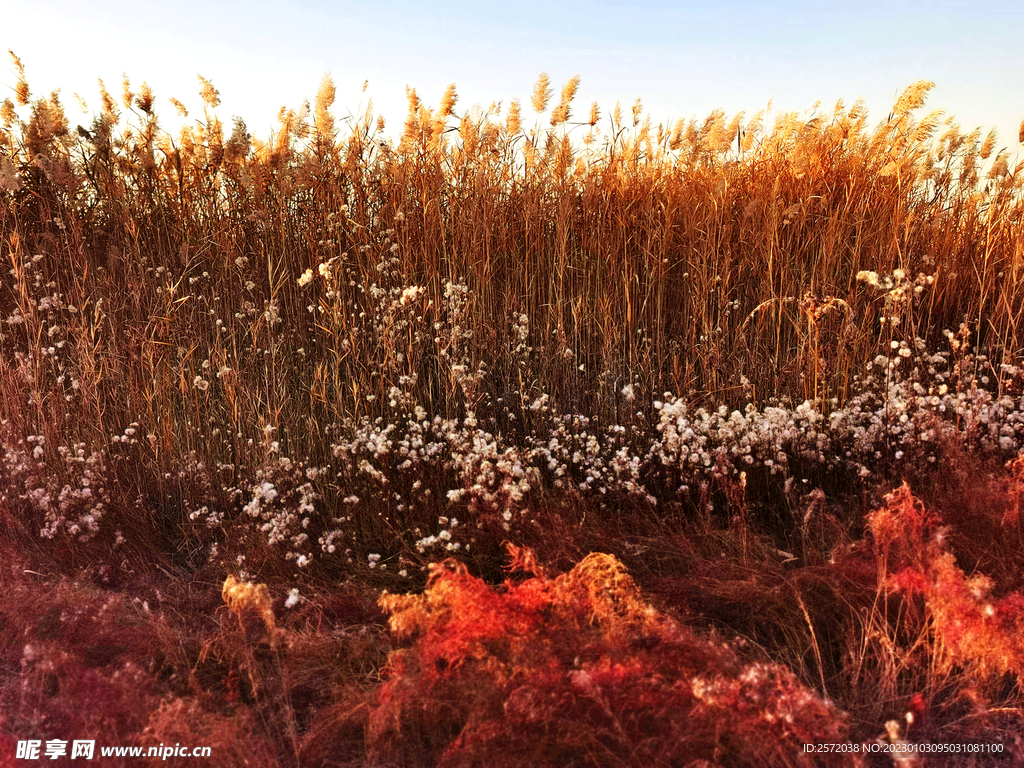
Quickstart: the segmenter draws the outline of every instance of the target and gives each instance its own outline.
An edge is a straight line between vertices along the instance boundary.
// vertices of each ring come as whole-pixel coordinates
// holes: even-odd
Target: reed
[[[85,617],[66,642],[15,609],[41,601],[58,614],[78,598],[106,633],[102,601],[74,580],[49,595],[31,573],[93,579],[111,593],[153,588],[116,601],[117,615],[132,611],[137,647],[113,654],[136,665],[145,695],[95,701],[96,718],[81,720],[63,694],[18,699],[18,686],[0,686],[15,724],[107,725],[165,740],[218,734],[233,765],[251,755],[282,765],[407,760],[460,764],[526,747],[533,734],[566,764],[671,763],[677,753],[643,740],[655,720],[674,743],[745,762],[770,735],[774,765],[812,764],[793,749],[803,738],[874,739],[992,738],[1024,755],[1011,736],[1021,710],[1019,463],[1024,434],[1020,269],[1024,174],[994,133],[966,132],[940,111],[922,112],[932,82],[915,82],[873,128],[862,103],[776,117],[714,112],[705,119],[654,126],[640,102],[577,115],[578,75],[557,91],[543,72],[525,103],[461,109],[454,83],[432,107],[412,88],[396,140],[373,110],[338,121],[333,80],[325,75],[311,105],[281,109],[273,134],[255,138],[240,117],[222,123],[216,86],[200,76],[196,105],[167,100],[188,122],[172,135],[157,114],[163,97],[125,77],[118,99],[100,82],[98,109],[88,126],[71,127],[58,93],[36,94],[14,54],[15,94],[0,105],[0,243],[9,269],[0,283],[0,547],[25,568],[4,573],[7,664],[37,689],[77,691],[85,678],[116,691],[114,673],[90,672]],[[695,713],[747,707],[727,735]],[[436,729],[401,708],[409,701],[443,708]],[[544,611],[571,617],[573,631],[547,638]],[[661,670],[689,681],[686,693],[650,682]],[[506,551],[533,579],[506,583]],[[743,639],[724,649],[708,625]],[[772,706],[753,706],[743,692],[776,696]],[[339,636],[349,657],[324,663]],[[215,612],[223,594],[236,621]]]

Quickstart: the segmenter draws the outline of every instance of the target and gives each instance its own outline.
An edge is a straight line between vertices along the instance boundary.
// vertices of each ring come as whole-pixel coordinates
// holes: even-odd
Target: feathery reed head
[[[333,80],[329,74],[325,72],[318,89],[315,102],[314,122],[317,133],[321,136],[333,141],[334,135],[334,119],[330,112],[336,96],[336,90]]]
[[[919,80],[904,90],[898,99],[893,109],[894,116],[899,119],[904,117],[923,106],[927,95],[930,90],[935,87],[935,82],[928,80]]]
[[[531,105],[534,111],[538,114],[542,113],[546,110],[552,95],[552,90],[550,87],[550,79],[547,72],[541,72],[534,86],[531,101]]]
[[[206,107],[213,109],[220,105],[221,101],[219,92],[212,83],[201,75],[196,75],[200,85],[200,95]]]
[[[561,124],[567,121],[571,115],[571,103],[574,99],[580,83],[580,76],[576,75],[568,81],[562,90],[559,103],[552,112],[550,122],[553,127]]]

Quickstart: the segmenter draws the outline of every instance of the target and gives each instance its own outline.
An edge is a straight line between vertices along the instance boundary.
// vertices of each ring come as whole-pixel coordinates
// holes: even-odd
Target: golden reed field
[[[861,102],[777,116],[712,113],[704,120],[654,126],[641,106],[574,105],[578,76],[559,90],[542,74],[529,98],[462,110],[453,85],[431,106],[413,89],[398,139],[372,111],[340,119],[330,77],[266,139],[218,113],[219,91],[203,78],[194,105],[170,99],[186,126],[168,133],[146,83],[101,90],[87,126],[69,123],[59,93],[36,93],[12,53],[16,85],[0,114],[0,766],[20,766],[18,741],[94,739],[100,746],[210,746],[212,758],[169,757],[168,766],[972,766],[1024,764],[1024,289],[1024,169],[1011,148],[924,105],[932,82],[911,84],[886,115],[868,115]],[[125,755],[100,758],[108,766],[141,764]]]

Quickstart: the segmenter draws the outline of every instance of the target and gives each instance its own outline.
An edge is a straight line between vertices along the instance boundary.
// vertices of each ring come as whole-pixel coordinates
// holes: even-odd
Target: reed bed
[[[704,120],[654,126],[641,107],[574,110],[579,77],[555,92],[543,74],[528,100],[460,111],[454,84],[432,108],[409,88],[407,117],[396,140],[373,111],[337,120],[334,83],[326,75],[312,105],[280,110],[278,129],[264,142],[238,118],[222,123],[217,88],[201,77],[198,107],[170,99],[186,125],[173,135],[162,127],[151,88],[124,80],[118,97],[103,87],[91,124],[72,128],[57,92],[35,97],[15,55],[16,88],[0,107],[0,235],[10,268],[0,279],[0,538],[16,567],[3,575],[12,680],[4,684],[0,719],[11,738],[38,728],[58,738],[99,726],[127,741],[215,741],[226,764],[335,765],[533,765],[822,764],[803,744],[987,741],[1020,758],[1023,565],[1019,511],[1024,430],[1024,372],[1021,359],[1023,167],[989,135],[923,108],[931,82],[912,84],[873,128],[862,103],[766,119],[714,112]],[[115,621],[132,628],[129,644],[87,639]],[[827,760],[865,766],[884,756],[848,751]],[[138,678],[131,696],[116,679],[126,663]],[[78,601],[74,630],[51,627]],[[82,695],[95,699],[85,720],[71,705]]]

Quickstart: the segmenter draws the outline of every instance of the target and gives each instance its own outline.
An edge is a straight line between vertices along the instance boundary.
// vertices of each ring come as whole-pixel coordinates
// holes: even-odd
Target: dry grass
[[[1023,579],[1019,505],[1024,425],[1020,272],[1024,176],[994,135],[963,131],[939,111],[920,115],[931,83],[914,83],[874,128],[861,103],[775,120],[714,112],[706,120],[654,126],[639,103],[577,118],[575,77],[558,92],[542,74],[528,102],[461,111],[453,84],[432,109],[410,88],[406,121],[394,142],[373,112],[338,121],[332,80],[322,80],[312,106],[281,110],[278,129],[266,141],[218,118],[218,89],[201,77],[194,119],[173,136],[162,128],[151,88],[125,80],[117,97],[103,88],[91,125],[71,127],[57,93],[37,96],[16,57],[14,98],[0,105],[0,248],[9,267],[0,281],[0,544],[5,672],[0,680],[0,749],[12,738],[109,738],[111,743],[210,742],[221,764],[346,765],[476,764],[673,765],[692,755],[712,764],[812,764],[799,745],[808,740],[993,741],[1020,759]],[[505,540],[529,578],[507,581]]]

